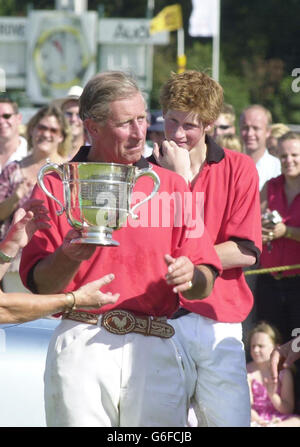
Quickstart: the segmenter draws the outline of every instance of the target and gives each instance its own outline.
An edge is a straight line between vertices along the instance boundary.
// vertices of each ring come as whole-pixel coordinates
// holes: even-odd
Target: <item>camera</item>
[[[265,212],[262,216],[262,220],[274,225],[275,225],[278,223],[282,222],[282,218],[276,209],[272,211],[269,211]]]

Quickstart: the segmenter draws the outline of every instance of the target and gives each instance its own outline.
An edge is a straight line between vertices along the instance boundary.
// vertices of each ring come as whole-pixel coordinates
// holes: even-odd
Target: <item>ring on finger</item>
[[[268,234],[271,240],[272,239],[274,238],[274,232],[272,231],[271,230]]]
[[[188,290],[190,290],[193,286],[193,284],[191,280],[188,282]]]

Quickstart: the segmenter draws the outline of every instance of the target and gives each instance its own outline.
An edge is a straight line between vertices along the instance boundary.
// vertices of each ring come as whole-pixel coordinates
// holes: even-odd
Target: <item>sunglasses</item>
[[[1,117],[4,118],[5,120],[9,120],[12,116],[16,114],[17,113],[5,113],[1,115],[0,114],[0,119]]]
[[[48,131],[52,133],[53,135],[57,135],[62,131],[58,128],[48,127],[42,124],[38,124],[37,127],[38,130],[42,132],[44,132]]]
[[[218,128],[222,130],[226,130],[230,128],[231,127],[233,126],[230,125],[216,125],[215,128]]]
[[[74,117],[78,119],[80,119],[79,113],[66,111],[64,114],[66,118],[70,118]]]

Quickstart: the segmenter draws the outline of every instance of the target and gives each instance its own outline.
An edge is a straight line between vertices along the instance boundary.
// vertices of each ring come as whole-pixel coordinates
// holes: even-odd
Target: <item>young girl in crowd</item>
[[[270,361],[270,356],[273,350],[280,342],[280,337],[275,328],[264,322],[260,322],[249,334],[250,353],[253,361],[247,364],[247,369],[251,400],[251,426],[256,427],[291,427],[300,426],[300,416],[293,414],[294,406],[294,385],[292,371],[288,368],[284,369],[280,372],[278,384],[274,384],[271,378]]]

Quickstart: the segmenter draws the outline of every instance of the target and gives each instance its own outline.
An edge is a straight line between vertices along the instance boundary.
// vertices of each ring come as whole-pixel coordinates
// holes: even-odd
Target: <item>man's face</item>
[[[217,120],[215,121],[214,126],[213,136],[214,138],[218,136],[227,135],[231,135],[235,134],[235,126],[231,125],[227,116],[223,114],[220,114]]]
[[[79,116],[79,105],[78,101],[74,100],[71,100],[66,102],[63,106],[63,112],[65,116],[69,123],[73,137],[76,137],[80,135],[83,135],[84,130],[83,126],[83,122]]]
[[[102,125],[96,121],[89,119],[84,122],[92,139],[92,147],[90,153],[90,161],[113,162],[127,164],[132,164],[138,161],[143,153],[146,136],[147,126],[145,102],[141,94],[138,92],[135,96],[125,99],[114,101],[110,104],[111,113],[105,125]]]
[[[184,112],[170,109],[166,113],[164,117],[165,121],[165,136],[167,140],[171,140],[175,142],[178,146],[190,151],[192,149],[203,143],[205,139],[205,129],[199,118],[197,114],[192,112]]]
[[[245,111],[241,117],[240,124],[240,133],[247,153],[259,151],[264,151],[266,147],[266,141],[270,133],[267,116],[264,111],[258,108],[253,108]]]
[[[17,135],[19,135],[19,126],[21,122],[21,115],[15,113],[11,104],[9,103],[0,103],[0,140],[4,141],[8,141],[13,138]]]

